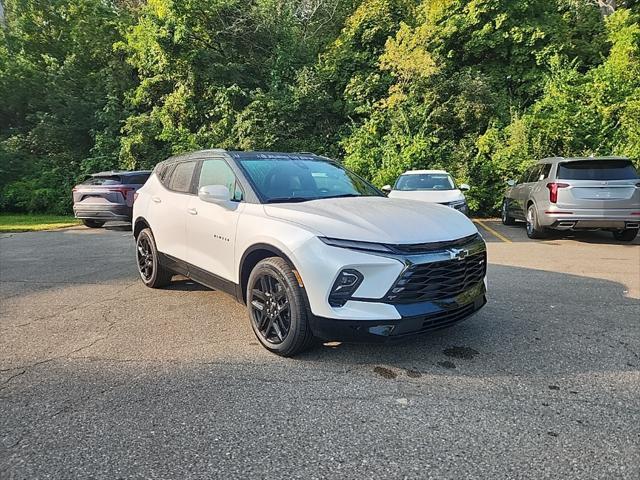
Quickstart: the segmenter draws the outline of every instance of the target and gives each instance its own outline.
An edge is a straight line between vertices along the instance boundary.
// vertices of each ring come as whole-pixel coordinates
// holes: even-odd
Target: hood
[[[299,224],[326,237],[350,240],[396,244],[410,244],[453,240],[477,233],[475,225],[464,215],[449,207],[417,201],[392,199],[384,197],[353,197],[349,198],[321,199],[299,203],[263,205],[268,216]]]
[[[465,198],[462,192],[457,189],[452,190],[428,190],[402,191],[394,190],[389,193],[389,198],[397,198],[415,200],[438,203],[446,203],[459,200],[464,200]]]

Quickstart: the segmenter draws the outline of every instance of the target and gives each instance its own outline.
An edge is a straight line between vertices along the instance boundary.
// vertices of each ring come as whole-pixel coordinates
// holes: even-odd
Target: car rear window
[[[116,174],[112,176],[94,176],[89,178],[82,183],[84,185],[113,185],[122,183],[122,178]]]
[[[637,172],[630,160],[586,160],[584,161],[565,162],[559,164],[557,178],[569,180],[619,180],[634,179],[638,178]]]
[[[124,179],[126,184],[144,184],[148,179],[150,175],[150,174],[147,173],[145,174],[128,175],[124,177]]]

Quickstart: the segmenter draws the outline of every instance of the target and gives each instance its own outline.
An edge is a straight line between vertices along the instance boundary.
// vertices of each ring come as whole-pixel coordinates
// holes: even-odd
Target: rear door
[[[541,167],[540,165],[534,165],[526,170],[522,177],[522,181],[513,188],[513,196],[515,200],[515,205],[512,205],[512,215],[520,218],[524,218],[525,204],[529,198],[532,187],[535,186],[534,180],[536,180],[539,174]]]
[[[624,159],[594,159],[563,162],[559,164],[556,176],[556,182],[568,186],[558,189],[558,206],[564,208],[589,209],[637,209],[640,204],[640,181],[631,161]]]
[[[202,161],[198,178],[196,192],[201,186],[222,185],[228,188],[232,197],[230,201],[219,203],[211,203],[202,201],[196,194],[189,199],[187,218],[186,222],[188,247],[187,260],[190,264],[226,280],[236,282],[237,278],[234,253],[236,241],[236,232],[239,216],[245,206],[242,202],[243,194],[232,169],[223,158],[209,158]]]
[[[169,171],[163,173],[162,184],[150,191],[150,200],[147,215],[154,234],[157,247],[160,252],[181,260],[186,261],[186,220],[188,204],[194,193],[193,179],[197,164],[197,160],[180,162],[169,166]]]

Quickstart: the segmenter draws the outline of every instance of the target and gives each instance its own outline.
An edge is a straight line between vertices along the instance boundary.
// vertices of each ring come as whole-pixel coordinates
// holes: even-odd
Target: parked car
[[[247,305],[252,329],[264,347],[280,355],[291,356],[308,347],[315,337],[326,340],[389,340],[450,326],[470,316],[485,304],[486,245],[471,220],[440,205],[386,198],[381,191],[332,160],[310,154],[235,152],[208,150],[168,159],[158,164],[148,182],[140,189],[134,207],[134,234],[136,241],[137,265],[142,281],[151,288],[167,285],[174,274],[181,274],[207,286],[229,293]]]
[[[470,189],[469,185],[461,184],[458,188],[453,179],[449,173],[443,170],[415,170],[408,171],[398,177],[393,188],[389,185],[386,185],[381,189],[386,192],[390,198],[417,200],[442,204],[453,208],[467,215],[469,212],[465,197],[463,192]]]
[[[613,157],[569,158],[544,158],[528,169],[519,181],[511,180],[507,182],[509,187],[505,193],[502,208],[502,222],[506,225],[513,225],[516,219],[526,221],[527,235],[531,238],[543,238],[549,229],[564,230],[609,230],[616,240],[631,241],[637,236],[640,225],[640,179],[631,161],[627,158]]]
[[[75,217],[81,219],[86,226],[92,228],[101,228],[106,221],[116,220],[125,221],[131,221],[135,193],[149,178],[151,171],[112,171],[93,174],[86,180],[73,188],[73,209]]]

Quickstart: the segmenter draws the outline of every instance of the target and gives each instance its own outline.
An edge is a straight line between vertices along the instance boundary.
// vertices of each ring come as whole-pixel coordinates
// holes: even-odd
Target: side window
[[[538,180],[543,180],[548,178],[550,173],[551,168],[551,164],[544,164],[543,166],[542,164],[542,169],[539,176],[538,175]]]
[[[232,195],[232,199],[236,201],[241,201],[243,198],[242,191],[232,170],[224,160],[219,159],[203,160],[198,184],[198,188],[209,185],[222,185],[228,188]]]
[[[182,193],[189,193],[191,189],[191,184],[196,163],[193,161],[178,163],[175,167],[168,181],[168,188],[171,190]]]
[[[161,183],[168,189],[169,178],[170,179],[172,171],[176,164],[163,164],[158,165],[156,173]]]
[[[538,181],[541,169],[541,165],[536,165],[527,170],[527,174],[525,178],[525,181],[529,183]]]

